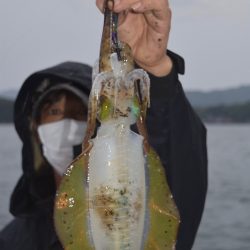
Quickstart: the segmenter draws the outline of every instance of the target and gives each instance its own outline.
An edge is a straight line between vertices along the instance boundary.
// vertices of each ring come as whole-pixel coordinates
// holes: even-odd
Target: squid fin
[[[149,181],[148,195],[149,221],[149,228],[146,242],[145,246],[145,250],[171,250],[175,249],[176,239],[178,231],[180,220],[179,214],[167,183],[164,169],[158,156],[151,147],[149,151],[146,155],[147,163],[148,167]]]
[[[88,232],[88,205],[87,200],[88,200],[86,188],[87,184],[87,171],[86,171],[88,164],[88,154],[82,154],[70,165],[64,175],[59,187],[57,191],[54,210],[54,220],[57,234],[65,250],[78,250],[82,249],[87,250],[93,250]]]

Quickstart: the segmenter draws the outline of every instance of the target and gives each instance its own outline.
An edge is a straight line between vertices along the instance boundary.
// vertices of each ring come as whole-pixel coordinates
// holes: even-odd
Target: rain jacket
[[[203,211],[207,188],[207,161],[206,138],[206,129],[192,108],[185,96],[182,86],[178,79],[178,73],[184,74],[184,60],[173,52],[167,51],[173,62],[173,68],[169,75],[160,78],[149,74],[151,81],[151,106],[147,113],[146,123],[148,130],[150,143],[158,153],[166,170],[167,179],[171,190],[180,213],[181,221],[176,250],[191,250]],[[91,68],[81,63],[67,62],[45,70],[32,74],[24,83],[17,97],[15,104],[14,117],[16,130],[23,143],[22,156],[23,173],[16,186],[11,197],[10,206],[10,211],[15,218],[0,232],[0,250],[63,250],[57,238],[53,224],[53,204],[56,188],[52,169],[43,159],[40,146],[37,142],[35,133],[32,128],[32,107],[41,94],[55,84],[69,82],[83,92],[89,94],[91,83]]]

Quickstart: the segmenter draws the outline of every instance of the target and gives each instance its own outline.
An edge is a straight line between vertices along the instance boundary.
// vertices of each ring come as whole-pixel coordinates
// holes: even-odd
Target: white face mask
[[[75,119],[64,119],[59,121],[45,124],[38,126],[38,132],[40,139],[42,143],[43,154],[47,160],[56,171],[62,176],[66,169],[73,159],[73,147],[82,143],[86,130],[86,122],[74,120]]]

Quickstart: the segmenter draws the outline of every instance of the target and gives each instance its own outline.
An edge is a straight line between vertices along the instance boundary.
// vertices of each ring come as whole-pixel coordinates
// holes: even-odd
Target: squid
[[[54,209],[54,219],[56,231],[63,248],[69,250],[173,250],[175,247],[180,219],[178,211],[167,183],[164,169],[158,156],[149,144],[147,130],[145,125],[146,111],[150,103],[150,78],[143,69],[135,69],[132,54],[128,45],[118,41],[117,30],[118,15],[112,11],[113,1],[106,1],[104,16],[104,22],[99,61],[94,68],[92,88],[89,98],[89,104],[87,130],[83,143],[82,153],[70,164],[65,173],[56,194]],[[136,125],[138,133],[131,131],[131,125]]]

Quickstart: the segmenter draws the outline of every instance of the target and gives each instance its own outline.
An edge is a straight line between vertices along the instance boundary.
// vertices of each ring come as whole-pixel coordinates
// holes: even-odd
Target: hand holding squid
[[[172,67],[171,59],[166,55],[166,51],[168,42],[171,23],[171,11],[169,5],[168,0],[116,0],[114,7],[115,12],[119,13],[119,19],[118,28],[119,40],[127,44],[131,47],[133,57],[136,63],[145,70],[157,76],[164,76],[168,74]],[[105,0],[96,0],[96,4],[102,12]]]

